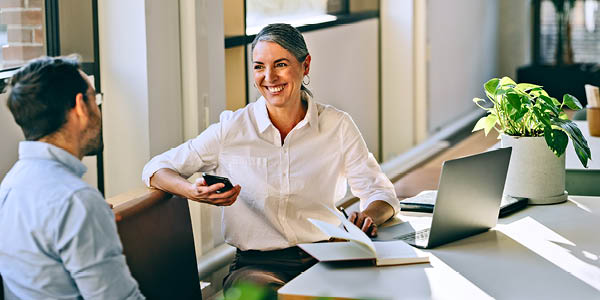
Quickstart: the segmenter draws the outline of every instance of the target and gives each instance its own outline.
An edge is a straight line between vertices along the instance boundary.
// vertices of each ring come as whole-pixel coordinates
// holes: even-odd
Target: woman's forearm
[[[369,216],[373,221],[376,225],[380,225],[394,216],[394,208],[388,203],[384,201],[380,200],[376,200],[368,205],[368,207],[362,212]]]
[[[158,169],[150,179],[150,186],[176,195],[185,197],[189,197],[189,190],[192,184],[175,171],[171,169],[162,168],[164,169]]]

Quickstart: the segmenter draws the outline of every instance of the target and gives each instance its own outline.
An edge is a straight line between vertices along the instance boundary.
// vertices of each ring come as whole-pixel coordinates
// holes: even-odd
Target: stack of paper
[[[307,219],[313,224],[319,228],[322,232],[331,237],[348,240],[348,242],[337,242],[321,243],[299,244],[298,246],[315,258],[320,261],[372,260],[375,260],[377,266],[386,265],[392,265],[418,263],[424,263],[429,262],[429,257],[426,253],[414,248],[403,241],[378,241],[374,242],[361,230],[338,213],[330,209],[340,220],[347,231],[336,226],[319,220],[311,219]]]
[[[600,107],[600,92],[598,87],[592,85],[586,84],[585,87],[588,106],[589,107]]]

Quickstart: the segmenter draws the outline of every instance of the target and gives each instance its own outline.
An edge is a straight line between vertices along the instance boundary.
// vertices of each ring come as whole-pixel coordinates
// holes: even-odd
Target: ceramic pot
[[[505,185],[504,194],[516,197],[528,197],[530,204],[551,204],[563,202],[567,200],[568,195],[565,189],[565,155],[558,157],[549,149],[543,137],[518,137],[501,135],[501,147],[513,147],[506,181]]]

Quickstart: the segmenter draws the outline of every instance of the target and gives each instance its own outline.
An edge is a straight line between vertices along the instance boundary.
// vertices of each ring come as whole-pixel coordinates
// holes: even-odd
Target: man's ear
[[[89,113],[86,101],[84,100],[84,96],[81,92],[76,95],[75,101],[75,105],[73,109],[72,110],[75,115],[74,115],[79,121],[83,123],[84,127],[87,123],[89,118]]]

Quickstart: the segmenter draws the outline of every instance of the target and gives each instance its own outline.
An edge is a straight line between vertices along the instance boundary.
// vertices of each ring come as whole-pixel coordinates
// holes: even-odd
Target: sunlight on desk
[[[530,217],[526,217],[507,225],[500,224],[495,228],[552,263],[598,290],[600,290],[600,268],[596,265],[586,262],[590,260],[597,265],[597,255],[584,250],[579,249],[576,244],[572,242]]]
[[[366,266],[339,266],[319,263],[291,281],[279,291],[280,299],[288,300],[311,299],[321,296],[334,296],[338,299],[483,299],[487,298],[506,299],[600,299],[600,238],[596,230],[600,227],[600,197],[569,196],[569,201],[557,205],[530,206],[505,218],[500,218],[496,227],[489,231],[428,250],[431,255],[431,264],[380,267]],[[423,219],[428,214],[420,214],[402,212],[394,222]]]

